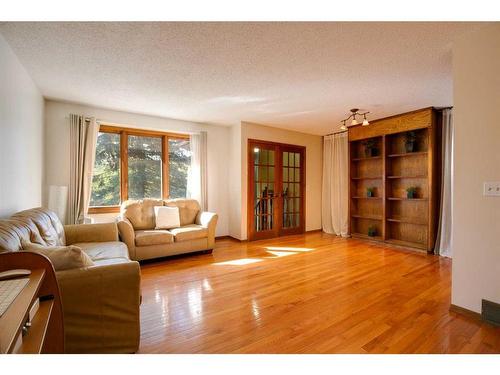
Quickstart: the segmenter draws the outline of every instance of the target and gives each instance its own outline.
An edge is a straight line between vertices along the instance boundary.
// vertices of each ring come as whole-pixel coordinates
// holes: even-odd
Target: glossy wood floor
[[[500,353],[500,329],[450,311],[451,260],[444,258],[406,251],[352,239],[346,240],[318,232],[311,234],[247,243],[225,240],[218,241],[213,255],[197,255],[149,263],[142,265],[141,353]]]

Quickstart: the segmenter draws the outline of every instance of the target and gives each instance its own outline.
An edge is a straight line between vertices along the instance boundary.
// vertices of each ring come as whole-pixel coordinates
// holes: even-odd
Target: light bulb
[[[369,124],[369,122],[365,117],[362,124],[362,126],[368,126]]]
[[[343,131],[347,130],[347,126],[345,125],[345,121],[342,126],[339,128]]]
[[[358,123],[356,119],[354,117],[351,123],[351,125],[358,125]]]

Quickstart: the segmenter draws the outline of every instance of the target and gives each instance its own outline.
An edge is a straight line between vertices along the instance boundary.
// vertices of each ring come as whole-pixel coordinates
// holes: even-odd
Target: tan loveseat
[[[127,244],[131,259],[142,260],[186,253],[210,250],[214,249],[216,227],[218,218],[217,214],[201,211],[199,203],[192,199],[177,199],[167,200],[146,199],[137,201],[130,200],[123,203],[121,207],[121,213],[118,219],[118,227],[121,240]],[[156,230],[154,206],[175,206],[179,207],[180,227],[167,230]]]
[[[74,245],[80,247],[93,260],[94,266],[56,271],[62,301],[65,335],[65,351],[69,353],[132,353],[138,350],[140,335],[139,307],[140,303],[140,268],[138,263],[129,259],[127,247],[119,241],[116,223],[75,225],[63,226],[55,213],[40,207],[16,213],[8,219],[0,220],[0,252],[22,250],[22,243],[29,242],[49,246],[57,246]]]

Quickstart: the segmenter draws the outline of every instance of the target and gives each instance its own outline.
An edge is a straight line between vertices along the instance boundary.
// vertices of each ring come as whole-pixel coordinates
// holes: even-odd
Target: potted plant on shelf
[[[417,152],[417,133],[414,131],[410,131],[406,133],[405,134],[405,149],[407,153]]]
[[[377,143],[375,139],[367,139],[362,143],[365,148],[365,157],[372,157],[377,156],[378,151],[377,147]]]
[[[408,187],[406,190],[408,199],[412,199],[416,198],[417,188],[415,187]]]
[[[367,197],[375,197],[375,187],[368,187],[367,190]]]
[[[376,227],[372,225],[368,227],[368,236],[371,237],[375,237],[377,235],[377,231]]]

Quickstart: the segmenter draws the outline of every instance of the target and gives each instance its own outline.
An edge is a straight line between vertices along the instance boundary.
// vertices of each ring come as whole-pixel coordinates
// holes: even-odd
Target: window
[[[189,140],[185,139],[175,139],[169,138],[169,192],[171,198],[179,198],[186,197],[187,191],[187,187],[188,169],[190,165],[190,153]]]
[[[128,199],[134,199],[153,198],[162,199],[162,137],[149,137],[130,135],[128,137]]]
[[[89,213],[117,212],[121,203],[128,199],[135,199],[152,198],[161,199],[186,197],[187,191],[187,179],[191,158],[188,136],[157,132],[145,131],[101,125],[97,140]]]

